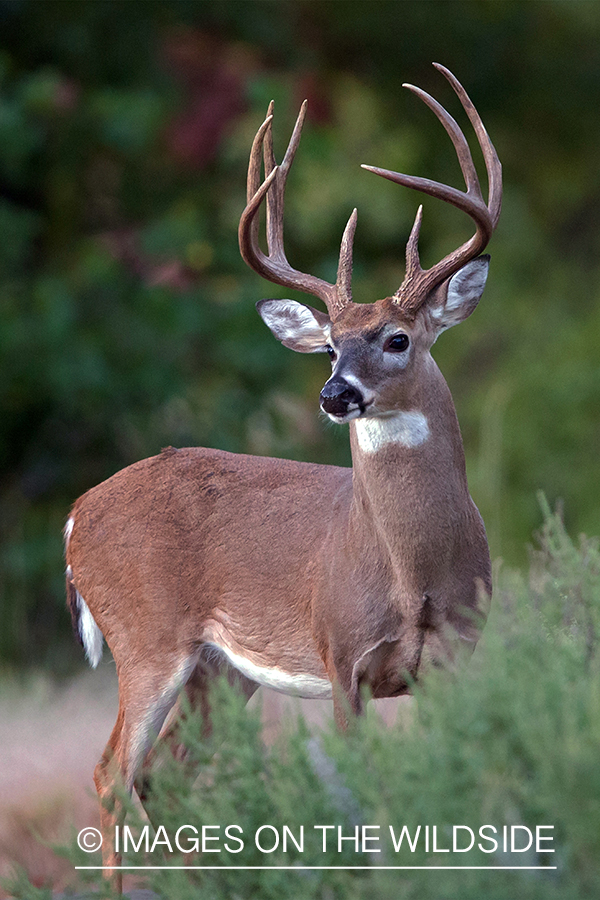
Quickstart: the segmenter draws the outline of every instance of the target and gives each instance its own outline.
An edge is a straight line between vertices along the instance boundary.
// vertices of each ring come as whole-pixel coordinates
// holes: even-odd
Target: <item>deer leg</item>
[[[120,768],[118,760],[121,755],[121,740],[124,718],[123,708],[120,706],[116,723],[101,758],[94,771],[94,780],[100,803],[100,816],[102,839],[102,859],[104,870],[103,875],[112,882],[113,887],[118,893],[122,893],[122,873],[113,869],[121,864],[121,856],[115,852],[115,829],[117,825],[122,825],[124,813],[114,792],[115,772]]]
[[[119,788],[130,794],[138,771],[156,735],[160,730],[166,717],[176,701],[182,685],[187,680],[196,660],[192,660],[172,667],[167,675],[150,670],[135,672],[135,677],[126,670],[119,672],[119,710],[116,722],[103,754],[94,771],[94,780],[100,803],[101,830],[103,839],[102,854],[105,876],[110,879],[115,890],[120,893],[122,889],[122,873],[117,869],[121,864],[121,854],[115,849],[116,827],[123,825],[125,814],[124,802],[119,797]]]
[[[188,713],[200,713],[202,720],[202,736],[209,737],[212,727],[210,717],[210,693],[211,683],[215,677],[223,676],[249,700],[260,686],[226,663],[224,659],[210,660],[203,658],[197,665],[174,706],[155,744],[148,751],[135,782],[135,788],[145,808],[151,793],[151,781],[152,771],[156,770],[157,760],[162,748],[167,748],[171,755],[187,769],[187,774],[190,784],[198,774],[198,767],[190,758],[189,750],[181,740],[181,725]]]
[[[353,718],[360,715],[365,711],[358,685],[353,682],[352,671],[340,673],[331,660],[328,667],[328,673],[332,687],[333,712],[335,725],[342,732],[346,732]]]
[[[333,682],[333,707],[334,721],[338,729],[343,732],[346,732],[351,722],[354,718],[363,714],[364,710],[364,705],[361,697],[358,691],[355,691],[349,695],[342,689],[339,683]]]

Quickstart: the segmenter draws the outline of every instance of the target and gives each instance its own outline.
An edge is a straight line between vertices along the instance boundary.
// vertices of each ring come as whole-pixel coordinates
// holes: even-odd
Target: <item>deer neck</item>
[[[403,544],[407,539],[407,531],[413,531],[417,522],[424,526],[433,519],[440,521],[456,514],[469,500],[462,440],[454,406],[448,386],[433,359],[429,358],[426,378],[420,378],[417,387],[407,394],[404,408],[383,416],[356,419],[349,424],[353,465],[353,496],[352,509],[353,527],[383,536],[387,545]]]

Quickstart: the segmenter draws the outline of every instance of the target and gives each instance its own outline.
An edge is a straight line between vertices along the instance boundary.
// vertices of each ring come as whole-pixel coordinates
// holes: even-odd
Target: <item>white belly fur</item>
[[[332,695],[331,683],[327,680],[314,675],[306,674],[291,674],[279,668],[262,666],[233,651],[228,647],[211,640],[207,645],[221,651],[232,665],[245,676],[261,685],[289,695],[293,695],[308,699],[330,699]]]

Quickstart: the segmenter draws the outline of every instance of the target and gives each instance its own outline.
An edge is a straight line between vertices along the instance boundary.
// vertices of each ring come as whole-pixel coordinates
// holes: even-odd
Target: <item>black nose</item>
[[[342,416],[347,413],[349,404],[353,403],[359,406],[362,404],[362,395],[357,390],[342,379],[328,381],[324,386],[320,395],[320,402],[322,409],[326,412],[336,416]]]

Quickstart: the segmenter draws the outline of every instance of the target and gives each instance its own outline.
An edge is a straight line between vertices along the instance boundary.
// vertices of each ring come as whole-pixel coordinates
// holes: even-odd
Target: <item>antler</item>
[[[407,175],[369,166],[362,167],[390,180],[448,202],[467,213],[476,222],[476,231],[472,238],[428,270],[421,269],[418,247],[418,239],[422,217],[422,206],[419,207],[406,249],[406,273],[403,283],[394,295],[394,302],[413,315],[422,305],[431,291],[482,252],[489,241],[499,219],[502,196],[502,169],[496,152],[479,115],[463,87],[451,72],[442,65],[434,63],[435,68],[439,70],[451,84],[471,122],[483,154],[488,177],[488,204],[484,202],[478,177],[465,136],[453,117],[429,94],[410,84],[403,85],[422,99],[435,114],[452,140],[467,187],[466,192],[428,179]]]
[[[337,317],[344,308],[352,302],[351,287],[353,242],[357,219],[356,208],[352,213],[342,237],[336,284],[331,284],[315,276],[300,272],[292,267],[286,259],[283,240],[284,195],[287,177],[299,143],[307,105],[304,100],[282,163],[278,166],[274,157],[272,137],[273,101],[269,106],[266,118],[256,134],[250,156],[247,183],[247,205],[242,214],[239,226],[239,242],[241,254],[245,262],[256,272],[272,282],[315,295],[325,303],[332,319]],[[257,214],[265,196],[267,217],[266,227],[268,255],[264,254],[259,245],[259,223]],[[265,179],[260,184],[261,166],[261,149],[264,157]]]

